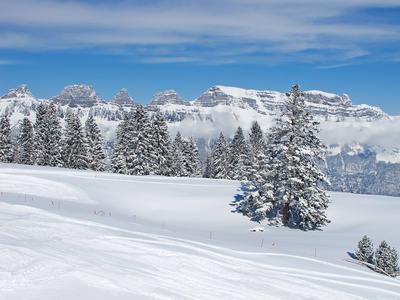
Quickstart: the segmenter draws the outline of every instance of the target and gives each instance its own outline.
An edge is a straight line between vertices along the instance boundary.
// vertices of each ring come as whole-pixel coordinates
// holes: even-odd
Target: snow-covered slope
[[[393,247],[400,249],[397,220],[400,209],[399,198],[332,193],[332,203],[327,211],[332,223],[320,230],[307,232],[252,223],[248,218],[233,212],[232,204],[240,182],[183,178],[139,177],[52,168],[0,164],[0,299],[220,299],[400,299],[400,278],[391,278],[375,273],[367,268],[345,261],[357,246],[357,242],[366,234],[373,240],[375,247],[384,239]],[[263,226],[264,232],[250,232],[256,226]]]

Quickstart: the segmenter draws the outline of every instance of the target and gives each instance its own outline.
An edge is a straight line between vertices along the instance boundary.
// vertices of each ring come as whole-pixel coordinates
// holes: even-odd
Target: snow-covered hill
[[[335,190],[353,191],[359,193],[376,193],[390,195],[400,195],[400,117],[388,115],[379,108],[366,105],[354,105],[347,94],[340,96],[320,91],[305,91],[306,105],[315,118],[321,123],[320,137],[328,147],[328,163],[325,168]],[[194,137],[198,143],[200,152],[204,155],[208,151],[213,139],[217,138],[221,132],[230,139],[239,125],[247,132],[254,121],[258,121],[264,130],[268,129],[280,113],[286,94],[273,91],[246,90],[234,87],[214,86],[193,101],[185,101],[173,90],[157,93],[145,108],[152,114],[159,110],[165,114],[172,137],[179,131],[186,138]],[[126,89],[122,89],[109,103],[100,98],[92,86],[72,85],[64,88],[59,95],[50,99],[57,104],[59,116],[63,119],[71,111],[75,112],[84,122],[89,114],[94,116],[101,129],[106,142],[111,146],[115,136],[115,129],[125,112],[132,110],[136,104]],[[26,85],[12,90],[0,98],[0,116],[8,112],[15,132],[23,117],[27,115],[34,123],[36,114],[36,108],[42,101],[46,102],[51,101],[37,99],[31,94]]]
[[[232,181],[182,178],[140,177],[53,168],[0,164],[0,299],[231,299],[400,299],[400,279],[377,274],[365,267],[345,261],[357,246],[357,242],[366,234],[373,240],[376,247],[384,238],[390,246],[400,249],[398,236],[399,198],[332,193],[332,203],[328,209],[328,216],[333,222],[320,230],[308,232],[253,223],[248,218],[233,212],[232,204],[240,182]],[[255,226],[264,227],[264,232],[250,232]]]

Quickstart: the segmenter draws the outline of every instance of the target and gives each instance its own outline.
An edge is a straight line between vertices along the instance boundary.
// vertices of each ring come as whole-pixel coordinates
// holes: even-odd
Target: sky
[[[59,94],[65,86],[75,84],[92,85],[101,98],[109,102],[122,88],[126,88],[136,102],[147,104],[156,93],[173,89],[186,101],[194,100],[214,85],[234,86],[239,88],[285,92],[296,82],[304,90],[319,90],[340,95],[344,93],[349,95],[354,104],[366,104],[380,107],[391,115],[400,115],[400,0],[204,0],[82,0],[78,1],[60,0],[0,0],[0,96],[25,83],[36,98],[48,99]]]

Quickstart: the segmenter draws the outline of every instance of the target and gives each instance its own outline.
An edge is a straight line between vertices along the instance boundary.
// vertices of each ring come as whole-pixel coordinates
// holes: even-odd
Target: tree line
[[[23,164],[44,166],[63,167],[77,169],[90,169],[102,172],[105,168],[105,155],[103,147],[103,140],[100,130],[93,117],[89,116],[83,127],[80,120],[74,113],[69,113],[66,119],[66,125],[63,132],[55,104],[51,102],[48,106],[42,103],[37,106],[36,121],[33,125],[30,120],[25,117],[19,126],[16,141],[13,141],[11,133],[10,121],[7,115],[3,116],[0,121],[0,161],[9,163],[13,162]]]
[[[120,123],[117,128],[113,154],[111,160],[111,171],[117,173],[132,175],[154,175],[184,177],[202,177],[202,168],[198,148],[193,138],[185,140],[178,131],[175,138],[172,142],[171,140],[166,120],[160,111],[157,112],[152,121],[142,105],[138,105],[135,111],[125,115],[124,119]]]

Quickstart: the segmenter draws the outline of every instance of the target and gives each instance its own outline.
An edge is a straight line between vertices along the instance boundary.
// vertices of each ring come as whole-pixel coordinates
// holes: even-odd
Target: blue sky
[[[347,93],[354,103],[378,106],[391,115],[400,115],[400,0],[235,0],[102,0],[71,1],[61,0],[0,0],[0,95],[25,83],[37,98],[49,98],[59,94],[63,87],[72,84],[92,84],[101,98],[110,101],[119,90],[126,87],[136,102],[148,103],[155,93],[174,88],[184,100],[193,100],[214,85],[234,86],[248,89],[288,91],[294,83],[300,84],[303,90],[315,89],[338,94]]]

